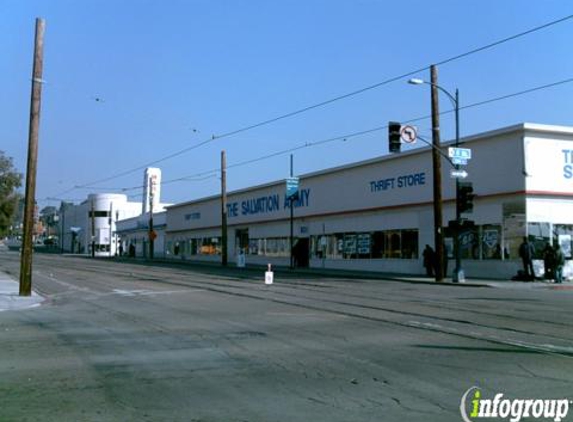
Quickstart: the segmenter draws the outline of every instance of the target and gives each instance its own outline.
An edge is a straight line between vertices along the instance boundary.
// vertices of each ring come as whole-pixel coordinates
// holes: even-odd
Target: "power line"
[[[312,141],[293,147],[227,166],[228,169],[239,167],[283,155],[289,154],[302,149],[321,145],[338,141],[346,141],[358,137],[383,130],[387,129],[389,125],[384,125],[343,135],[332,137],[317,141]],[[460,107],[461,110],[469,109],[515,97],[546,89],[573,82],[573,78],[570,78],[513,93],[512,93],[473,103]],[[194,178],[209,174],[219,172],[218,168],[163,182],[163,184],[176,183],[174,182],[184,181],[188,178]],[[431,118],[431,114],[402,121],[404,123],[413,123]],[[454,108],[440,112],[440,116],[455,112]]]
[[[233,164],[227,166],[228,169],[240,167],[262,161],[279,156],[289,154],[302,149],[326,144],[338,141],[345,141],[372,133],[387,129],[389,125],[384,125],[368,129],[323,139],[318,141],[308,141],[302,144],[286,149],[278,151],[258,157]],[[563,80],[543,85],[477,102],[460,107],[460,111],[489,104],[507,99],[558,86],[573,82],[573,78],[568,78]],[[191,182],[203,181],[218,176],[220,169],[217,168],[161,182],[164,185],[185,181],[193,181]],[[420,121],[429,119],[432,115],[426,115],[402,121],[405,123],[414,123]],[[132,190],[143,189],[143,185],[125,188],[114,188],[110,190],[120,190],[124,192]],[[440,115],[446,115],[454,112],[454,108],[440,112]],[[50,197],[45,200],[58,200],[61,198],[54,198]],[[128,197],[134,197],[138,195],[131,195]],[[60,201],[66,201],[64,198]],[[66,200],[71,202],[71,199]]]
[[[405,73],[336,97],[269,119],[218,135],[213,135],[209,138],[203,141],[158,159],[114,175],[77,186],[57,195],[60,196],[77,188],[84,188],[118,178],[130,174],[148,167],[176,157],[219,139],[225,138],[257,128],[307,112],[341,100],[349,98],[414,75],[428,69],[429,65],[416,70]],[[564,22],[573,18],[573,14],[558,19],[513,35],[443,60],[434,64],[438,65],[443,65],[489,49]]]

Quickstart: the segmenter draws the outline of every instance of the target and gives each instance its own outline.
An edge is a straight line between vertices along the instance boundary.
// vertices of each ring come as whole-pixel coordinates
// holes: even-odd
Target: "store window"
[[[198,254],[203,255],[216,255],[221,254],[221,246],[219,237],[210,237],[208,238],[198,239],[197,248]]]
[[[314,258],[321,258],[325,256],[329,259],[368,259],[373,258],[378,259],[383,258],[414,259],[418,259],[418,230],[412,229],[403,230],[381,231],[377,232],[341,233],[327,235],[311,236],[311,256]]]
[[[573,241],[573,225],[566,225],[556,224],[553,228],[553,245],[559,244],[561,248],[566,259],[572,259]]]
[[[481,231],[481,243],[482,259],[502,259],[501,234],[501,225],[483,225]]]
[[[401,237],[402,250],[402,254],[401,258],[408,259],[418,259],[418,230],[402,230]]]
[[[543,251],[548,243],[550,243],[551,237],[551,227],[550,223],[540,222],[531,222],[533,223],[528,223],[527,227],[528,239],[532,244],[534,248],[534,259],[543,259]]]
[[[460,255],[462,259],[480,259],[480,253],[479,230],[479,226],[473,226],[475,227],[464,228],[460,231],[459,238]]]
[[[255,255],[275,257],[290,257],[289,238],[271,238],[253,239],[252,237],[249,241],[249,245],[247,253],[251,255]]]

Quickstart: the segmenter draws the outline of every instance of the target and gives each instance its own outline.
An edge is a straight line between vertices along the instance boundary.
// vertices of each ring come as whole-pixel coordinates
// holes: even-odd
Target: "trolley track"
[[[216,274],[201,274],[207,281],[189,280],[192,271],[185,269],[177,270],[169,269],[169,280],[164,267],[158,267],[124,264],[123,271],[118,271],[120,266],[107,267],[102,264],[83,261],[81,269],[69,270],[65,268],[51,269],[58,275],[78,278],[78,272],[87,276],[94,273],[127,279],[141,280],[153,283],[189,288],[193,288],[245,298],[270,301],[303,309],[330,313],[415,329],[429,330],[474,339],[487,341],[508,346],[521,347],[546,353],[555,353],[566,356],[573,356],[573,349],[569,340],[564,341],[563,337],[509,327],[479,323],[471,318],[452,318],[421,312],[413,312],[375,304],[366,304],[337,299],[336,295],[354,299],[395,304],[403,307],[405,303],[394,300],[352,293],[344,290],[351,287],[337,281],[337,285],[319,288],[287,282],[275,284],[271,290],[254,283],[255,277],[238,278],[233,276],[223,276]],[[450,310],[476,316],[488,315],[510,320],[512,323],[518,318],[503,314],[463,309],[450,304],[430,305],[423,303],[427,307],[432,309],[449,307]],[[99,288],[110,289],[117,285],[111,278],[105,282],[97,281]],[[539,337],[543,339],[543,343],[536,341],[510,338],[515,335],[521,335],[527,337]],[[547,347],[547,340],[560,342],[562,345]],[[544,324],[548,322],[528,318],[529,322]],[[302,290],[308,295],[296,294]],[[411,317],[422,321],[411,321]]]

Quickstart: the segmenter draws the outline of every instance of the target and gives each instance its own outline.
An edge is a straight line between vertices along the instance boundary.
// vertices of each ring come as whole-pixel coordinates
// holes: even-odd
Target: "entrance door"
[[[238,253],[238,250],[242,250],[246,253],[248,252],[249,240],[249,238],[248,229],[237,229],[235,232],[235,243],[237,251]]]
[[[310,245],[309,238],[299,238],[294,248],[293,253],[295,262],[297,267],[304,268],[309,268],[309,263]]]

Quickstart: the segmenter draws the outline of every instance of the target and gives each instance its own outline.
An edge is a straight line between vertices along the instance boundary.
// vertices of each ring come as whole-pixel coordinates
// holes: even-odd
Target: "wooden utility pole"
[[[440,137],[439,108],[438,93],[438,84],[437,67],[433,64],[430,69],[431,75],[431,101],[432,123],[432,141],[433,145],[432,152],[433,176],[433,195],[434,217],[434,229],[435,251],[436,258],[435,267],[435,278],[436,282],[442,282],[444,277],[444,264],[445,260],[442,224],[443,220],[442,203],[441,159],[440,152],[441,148]]]
[[[290,255],[290,269],[294,269],[295,265],[294,264],[294,244],[293,246],[294,240],[294,204],[293,202],[295,197],[290,195],[289,199],[290,213],[290,233],[289,237]],[[293,153],[290,156],[290,177],[292,178],[294,174]]]
[[[91,212],[90,210],[91,218],[91,254],[92,258],[95,258],[95,237],[96,239],[95,232],[95,212],[94,201],[92,197],[91,202]]]
[[[152,260],[154,259],[154,241],[156,235],[154,231],[153,211],[154,193],[154,181],[153,177],[150,177],[148,183],[149,193],[150,191],[149,200],[149,259]]]
[[[226,153],[223,149],[221,152],[221,214],[222,222],[221,251],[222,265],[227,267],[228,261],[228,236],[227,232],[228,228],[227,216],[227,203],[226,180]]]
[[[110,202],[110,208],[108,220],[109,226],[109,257],[113,256],[112,252],[113,246],[112,238],[113,234],[113,226],[112,228],[113,222],[112,216],[113,214],[113,202]]]
[[[19,296],[31,296],[32,286],[32,266],[35,196],[39,130],[41,103],[43,64],[43,50],[45,26],[44,19],[36,18],[35,36],[34,59],[33,65],[31,99],[29,132],[27,166],[23,236],[21,258]]]

